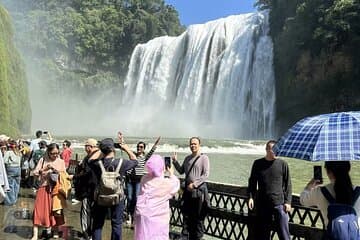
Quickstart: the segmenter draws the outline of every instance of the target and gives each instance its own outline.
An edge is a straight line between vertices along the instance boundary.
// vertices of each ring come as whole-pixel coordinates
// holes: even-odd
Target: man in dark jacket
[[[254,208],[254,196],[258,190],[256,205],[257,221],[258,226],[256,229],[261,231],[256,231],[257,236],[254,238],[260,240],[269,240],[272,220],[274,215],[276,230],[280,240],[289,240],[290,238],[288,223],[289,218],[287,213],[291,210],[291,203],[292,191],[291,180],[288,166],[286,162],[280,159],[277,159],[272,149],[276,141],[271,140],[266,143],[266,156],[263,158],[255,160],[253,164],[249,181],[248,192],[249,190],[249,198],[248,205],[251,210]]]
[[[91,208],[93,200],[91,195],[92,193],[91,189],[94,189],[96,186],[96,182],[92,180],[94,177],[92,172],[89,166],[89,162],[96,159],[100,158],[100,151],[98,147],[98,141],[92,138],[90,138],[85,141],[84,147],[87,154],[85,157],[76,168],[76,171],[73,180],[75,188],[75,194],[77,199],[82,201],[80,213],[80,220],[83,238],[87,239],[91,239],[92,231],[91,224],[92,220],[91,215]]]

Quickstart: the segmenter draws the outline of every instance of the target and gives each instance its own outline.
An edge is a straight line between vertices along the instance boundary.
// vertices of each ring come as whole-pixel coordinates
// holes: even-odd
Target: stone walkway
[[[33,210],[34,198],[35,196],[31,189],[20,189],[20,196],[15,206],[8,206],[0,205],[0,222],[0,240],[4,240],[8,239],[11,240],[30,239],[32,236],[32,222],[30,214]],[[79,215],[81,203],[72,206],[70,201],[68,201],[68,207],[65,211],[66,224],[60,227],[60,239],[69,240],[80,240],[80,222]],[[111,229],[110,221],[106,220],[103,230],[103,234],[102,238],[106,240],[110,239]],[[133,230],[127,228],[123,228],[123,232],[122,234],[123,240],[128,240],[133,239]],[[42,232],[40,228],[39,233]]]

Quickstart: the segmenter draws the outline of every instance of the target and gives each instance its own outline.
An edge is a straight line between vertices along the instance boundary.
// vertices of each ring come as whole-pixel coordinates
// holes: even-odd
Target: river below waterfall
[[[210,159],[210,163],[211,167],[209,180],[212,181],[240,185],[242,186],[247,185],[253,161],[265,155],[265,141],[235,140],[237,139],[202,139],[202,152],[208,155]],[[283,158],[288,162],[293,186],[293,193],[300,193],[313,175],[313,165],[323,165],[323,162],[314,163],[302,160],[287,158]],[[155,153],[165,156],[170,156],[173,152],[177,152],[179,161],[182,161],[187,154],[190,154],[187,138],[162,138],[160,143]],[[83,143],[87,137],[60,137],[55,140],[60,143],[65,139],[71,140],[74,151],[80,159],[85,155]],[[156,138],[126,137],[126,141],[135,152],[136,148],[136,143],[141,140],[148,144],[146,150],[150,149]],[[351,176],[354,185],[360,185],[360,162],[352,162]],[[127,157],[125,153],[117,151],[117,157]],[[324,183],[328,182],[325,170],[323,167],[323,171]],[[95,138],[101,140],[104,136]]]

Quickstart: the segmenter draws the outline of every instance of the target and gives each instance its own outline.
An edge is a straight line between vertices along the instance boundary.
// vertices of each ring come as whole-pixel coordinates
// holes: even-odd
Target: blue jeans
[[[124,204],[124,200],[117,205],[110,207],[106,207],[100,206],[95,203],[91,215],[93,219],[93,228],[92,239],[95,240],[101,240],[102,230],[108,210],[109,209],[110,209],[111,215],[111,225],[112,229],[111,234],[111,240],[121,240],[122,238],[122,224],[123,216]]]
[[[127,185],[127,210],[130,215],[133,215],[134,213],[137,200],[137,196],[139,195],[140,191],[140,182],[134,182],[128,181],[126,187]]]
[[[21,171],[20,167],[7,167],[6,170],[8,178],[9,185],[10,191],[8,192],[6,192],[6,196],[4,200],[4,204],[7,205],[12,205],[16,203],[18,196],[18,195],[20,188],[20,181]]]

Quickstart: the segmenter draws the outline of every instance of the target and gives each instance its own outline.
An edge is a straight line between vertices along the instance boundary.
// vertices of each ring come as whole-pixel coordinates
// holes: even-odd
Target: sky
[[[224,17],[231,15],[235,15],[243,13],[247,13],[256,11],[254,7],[255,0],[164,0],[168,4],[173,5],[179,14],[181,24],[187,26],[192,24],[196,24],[208,22],[208,21]]]

